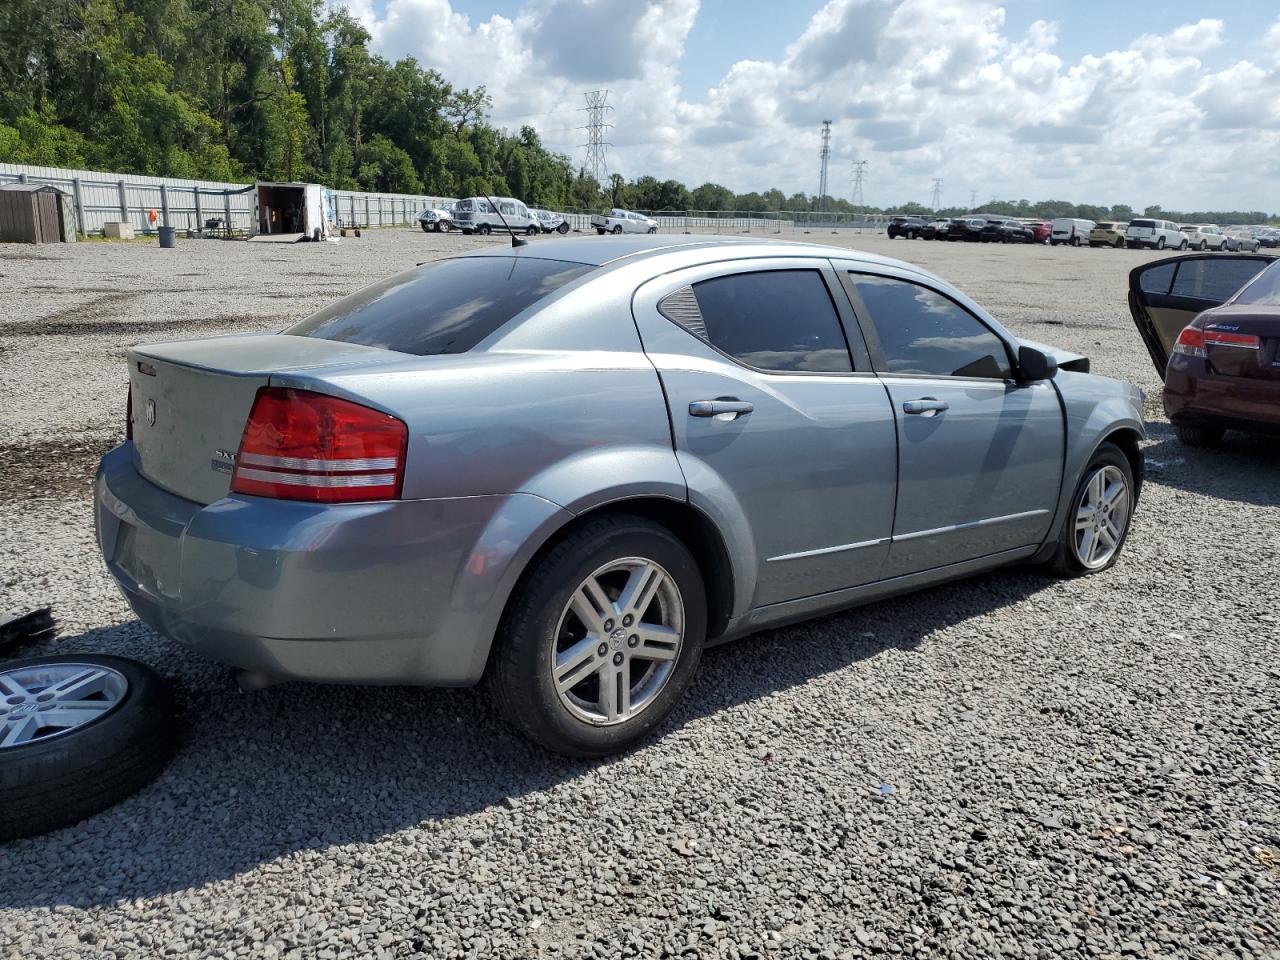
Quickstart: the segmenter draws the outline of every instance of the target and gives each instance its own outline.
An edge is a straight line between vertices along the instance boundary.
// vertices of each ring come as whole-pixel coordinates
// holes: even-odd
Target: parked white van
[[[533,235],[541,232],[538,223],[524,203],[509,197],[493,197],[492,202],[497,205],[496,211],[487,197],[471,197],[458,200],[454,207],[454,224],[465,234],[487,235],[494,231],[504,232],[509,226],[512,231]]]
[[[1145,247],[1155,249],[1171,248],[1185,250],[1189,245],[1188,237],[1180,231],[1178,225],[1170,221],[1150,218],[1137,218],[1130,221],[1125,234],[1125,241],[1128,248]]]
[[[1087,243],[1089,235],[1096,225],[1094,221],[1076,218],[1056,218],[1052,222],[1049,240],[1051,245],[1066,244],[1077,246]]]

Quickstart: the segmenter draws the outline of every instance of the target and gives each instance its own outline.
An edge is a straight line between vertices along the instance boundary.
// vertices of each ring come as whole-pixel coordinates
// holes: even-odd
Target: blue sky
[[[816,190],[819,120],[833,118],[832,193],[847,195],[851,159],[868,159],[867,200],[886,205],[929,198],[933,176],[944,177],[944,202],[978,195],[1188,208],[1277,206],[1272,187],[1280,169],[1280,2],[1125,2],[1121,0],[715,0],[328,0],[347,4],[371,31],[375,49],[392,59],[411,54],[459,86],[485,85],[493,99],[492,119],[507,127],[532,123],[551,147],[580,160],[582,91],[607,87],[614,107],[610,171],[678,178],[691,185],[712,179],[736,190]]]

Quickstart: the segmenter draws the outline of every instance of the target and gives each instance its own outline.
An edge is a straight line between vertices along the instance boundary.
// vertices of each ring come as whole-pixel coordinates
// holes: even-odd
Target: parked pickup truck
[[[593,215],[590,222],[600,236],[607,233],[616,234],[630,233],[651,234],[657,233],[657,222],[651,218],[621,209],[614,208],[608,216],[600,215]]]

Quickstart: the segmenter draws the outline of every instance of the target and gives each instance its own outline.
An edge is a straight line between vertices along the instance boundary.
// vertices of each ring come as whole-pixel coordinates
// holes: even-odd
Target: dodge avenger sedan
[[[1090,374],[1085,357],[1021,340],[945,281],[906,263],[845,249],[748,239],[636,236],[609,243],[562,238],[430,262],[374,283],[277,335],[243,335],[141,346],[129,351],[129,438],[103,458],[96,480],[97,532],[104,560],[137,614],[163,635],[240,669],[243,683],[259,687],[282,680],[429,685],[486,684],[499,710],[523,733],[554,751],[590,757],[629,747],[662,722],[686,692],[705,645],[1013,563],[1038,562],[1065,576],[1105,571],[1122,549],[1143,478],[1141,393],[1130,385]]]

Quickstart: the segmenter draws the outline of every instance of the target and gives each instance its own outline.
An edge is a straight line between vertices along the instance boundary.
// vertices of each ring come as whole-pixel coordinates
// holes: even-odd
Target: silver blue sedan
[[[909,264],[844,249],[739,238],[649,237],[548,240],[427,263],[367,287],[277,335],[250,335],[148,345],[129,351],[129,439],[103,458],[96,482],[98,538],[106,563],[139,617],[166,636],[239,669],[247,686],[285,681],[486,686],[516,728],[550,749],[585,757],[627,748],[658,725],[685,693],[705,645],[1016,562],[1042,563],[1063,576],[1105,571],[1120,555],[1143,477],[1141,393],[1130,385],[1089,374],[1086,358],[1018,339],[950,284]]]

